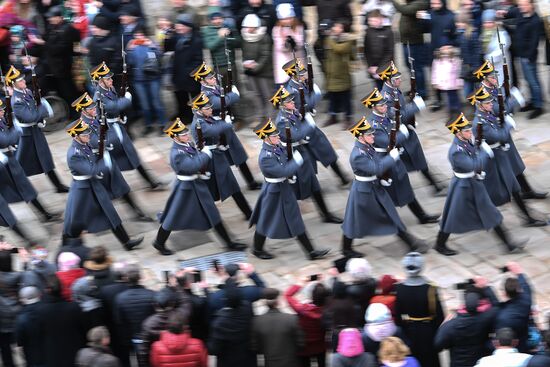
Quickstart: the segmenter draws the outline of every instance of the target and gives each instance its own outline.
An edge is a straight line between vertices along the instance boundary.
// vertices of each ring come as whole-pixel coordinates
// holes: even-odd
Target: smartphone
[[[169,282],[169,280],[171,273],[170,275],[170,271],[164,270],[163,273],[163,277],[166,284],[170,283]]]
[[[501,273],[505,273],[509,271],[508,267],[506,266],[504,266],[500,268]]]
[[[310,281],[317,281],[318,279],[318,274],[315,274],[310,276]]]
[[[197,272],[193,273],[193,281],[194,283],[198,283],[202,281],[202,276],[200,271],[195,271]]]
[[[213,261],[212,259],[212,266],[215,270],[215,271],[219,273],[222,269],[221,268],[221,264],[220,264],[218,259],[214,259]]]

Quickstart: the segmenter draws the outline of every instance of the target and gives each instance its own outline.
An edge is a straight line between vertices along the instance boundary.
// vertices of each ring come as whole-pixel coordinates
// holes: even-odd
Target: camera
[[[288,48],[292,50],[296,50],[297,43],[296,42],[291,36],[287,36],[285,43],[285,47]]]
[[[469,279],[464,282],[456,283],[454,286],[456,290],[465,290],[470,286],[471,286],[475,283],[473,279]]]
[[[501,273],[504,273],[509,272],[509,268],[506,266],[504,266],[500,268]]]
[[[310,277],[310,281],[317,281],[319,277],[319,275],[317,274],[312,275]]]

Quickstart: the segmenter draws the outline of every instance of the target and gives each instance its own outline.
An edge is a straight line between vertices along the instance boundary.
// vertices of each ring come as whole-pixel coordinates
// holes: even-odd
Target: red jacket
[[[81,268],[72,269],[67,271],[60,271],[56,272],[56,275],[59,280],[61,284],[61,291],[63,299],[69,302],[73,301],[72,300],[72,292],[71,287],[74,282],[78,279],[86,275],[85,270]]]
[[[323,308],[313,304],[314,303],[302,303],[295,299],[293,296],[300,291],[301,286],[297,285],[292,285],[285,293],[285,298],[290,306],[298,315],[300,326],[304,333],[305,347],[299,351],[298,355],[303,356],[310,356],[325,353],[326,349],[325,338],[325,330],[322,324],[322,320]]]
[[[151,348],[150,356],[151,366],[156,367],[207,367],[208,363],[208,356],[207,351],[201,340],[192,338],[189,333],[173,334],[167,331],[161,331],[160,340],[154,343]]]

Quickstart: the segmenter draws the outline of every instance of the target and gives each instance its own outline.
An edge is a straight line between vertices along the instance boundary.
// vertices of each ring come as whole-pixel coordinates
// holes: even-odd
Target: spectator
[[[276,0],[272,1],[272,3],[275,8],[276,9],[279,5],[284,4],[289,4],[294,10],[297,18],[300,22],[304,22],[303,21],[302,3],[305,3],[310,0],[301,1],[297,0]]]
[[[242,294],[237,287],[233,280],[230,279],[225,289],[225,296],[226,302],[225,307],[218,311],[214,320],[211,325],[211,329],[208,342],[208,349],[209,353],[217,357],[217,367],[231,367],[235,366],[250,367],[256,367],[256,358],[251,348],[250,341],[253,313],[250,303],[244,300]]]
[[[125,48],[134,37],[135,31],[138,27],[142,29],[142,32],[145,28],[143,19],[140,18],[140,13],[139,8],[132,4],[124,4],[120,7],[119,14],[119,20],[121,27],[121,32],[124,37]]]
[[[48,276],[55,275],[56,271],[56,267],[47,260],[48,256],[48,251],[43,247],[35,247],[30,252],[30,260],[25,268],[27,270],[23,273],[22,286],[37,286],[42,293],[45,286],[46,280]]]
[[[92,276],[98,288],[100,288],[106,285],[113,283],[114,280],[111,271],[112,258],[110,257],[108,252],[106,248],[102,246],[97,246],[92,248],[89,255],[89,260],[84,263],[84,267],[88,276]]]
[[[459,12],[456,22],[457,34],[457,43],[460,48],[460,52],[462,60],[462,66],[461,77],[464,82],[463,95],[467,97],[474,93],[474,86],[477,81],[473,73],[481,66],[482,60],[482,49],[479,40],[479,32],[473,25],[468,12],[463,10]]]
[[[299,57],[303,56],[301,51],[304,46],[304,28],[301,22],[297,17],[293,6],[287,3],[283,3],[276,6],[277,21],[272,31],[273,49],[274,82],[279,85],[286,83],[289,78],[283,69],[283,65],[294,58],[293,52]]]
[[[306,278],[299,284],[291,286],[285,293],[285,297],[289,306],[298,314],[298,321],[304,335],[305,347],[297,352],[301,360],[301,366],[306,367],[310,366],[311,359],[316,359],[318,367],[324,367],[326,363],[325,329],[321,319],[328,295],[328,291],[322,283],[309,283],[311,278]],[[301,290],[304,285],[309,285],[313,285],[311,292],[311,302],[305,303],[299,302],[294,296]]]
[[[394,58],[394,41],[393,30],[388,26],[384,26],[384,19],[381,12],[378,10],[373,10],[367,14],[368,27],[365,33],[363,50],[366,63],[368,67],[367,71],[370,78],[374,80],[378,89],[381,90],[383,86],[383,82],[380,78],[377,72],[379,67],[389,64]]]
[[[317,30],[318,36],[314,46],[315,54],[325,72],[325,62],[327,55],[325,51],[326,45],[326,37],[331,35],[331,30],[335,24],[335,22],[343,22],[342,26],[344,27],[343,32],[348,33],[351,29],[351,20],[353,19],[351,11],[350,0],[317,0],[318,25]]]
[[[390,310],[385,305],[378,303],[371,303],[367,309],[365,316],[365,321],[366,323],[363,330],[363,342],[365,351],[374,355],[377,356],[380,348],[380,344],[385,338],[395,336],[405,341],[406,338],[401,328],[395,325]]]
[[[518,0],[518,6],[521,13],[515,33],[515,42],[518,46],[516,54],[520,59],[523,73],[530,90],[530,101],[526,106],[533,111],[528,116],[529,120],[536,118],[543,113],[543,101],[541,84],[538,75],[537,66],[538,50],[539,42],[544,34],[543,22],[535,10],[534,3],[530,0]]]
[[[154,313],[154,302],[155,292],[146,288],[139,284],[141,277],[139,265],[135,264],[128,266],[126,272],[129,288],[117,295],[113,306],[114,320],[117,328],[118,344],[125,347],[126,351],[129,351],[133,343],[140,344],[139,334],[144,320]],[[127,360],[126,356],[120,360]]]
[[[252,332],[252,341],[253,349],[259,354],[263,354],[265,363],[265,367],[299,367],[299,362],[297,356],[298,351],[304,347],[304,343],[303,334],[299,326],[297,316],[280,312],[278,308],[279,291],[272,288],[265,289],[264,296],[268,309],[267,313],[260,316],[256,316],[253,321]]]
[[[386,275],[382,276],[378,284],[377,289],[377,294],[371,298],[370,303],[380,303],[386,306],[391,312],[392,317],[394,320],[396,316],[395,311],[395,302],[396,298],[395,293],[395,284],[397,283],[397,279],[390,275]]]
[[[399,29],[404,52],[405,60],[410,56],[415,59],[415,65],[417,88],[417,92],[423,99],[427,100],[427,92],[424,73],[424,68],[428,66],[431,58],[429,49],[424,42],[423,37],[424,29],[422,24],[416,20],[416,15],[418,11],[425,11],[429,9],[429,0],[414,0],[401,3],[396,0],[392,0],[393,4],[398,12],[402,14],[399,23]],[[407,45],[409,44],[411,55],[408,52]]]
[[[172,6],[171,11],[171,23],[178,23],[178,18],[184,14],[189,16],[188,20],[193,28],[198,29],[201,24],[201,20],[195,8],[188,5],[188,0],[170,0]]]
[[[353,316],[354,318],[354,324],[350,327],[362,327],[364,324],[364,316],[371,299],[375,295],[376,287],[376,280],[371,275],[371,267],[367,260],[363,258],[353,258],[348,261],[346,265],[346,272],[352,277],[352,282],[348,285],[346,290],[348,298],[352,299],[354,306]]]
[[[91,249],[84,244],[82,237],[75,238],[67,237],[66,235],[62,235],[61,245],[57,254],[56,258],[58,259],[61,253],[66,252],[71,252],[77,255],[80,259],[79,267],[83,268],[85,261],[89,260],[89,253]]]
[[[452,118],[459,114],[462,109],[462,104],[459,95],[459,90],[462,89],[463,81],[460,77],[461,71],[461,60],[458,54],[458,50],[450,46],[442,46],[436,51],[432,65],[432,84],[437,92],[437,97],[441,100],[444,92],[447,96],[446,101],[450,118]],[[439,109],[442,106],[436,102],[435,109]]]
[[[238,14],[237,21],[237,28],[242,31],[241,27],[245,27],[242,23],[247,15],[251,14],[255,15],[260,18],[262,23],[261,26],[266,27],[267,31],[266,33],[270,35],[275,24],[276,16],[274,5],[266,3],[264,0],[247,0],[247,5],[240,10]]]
[[[531,311],[532,299],[531,290],[526,277],[521,268],[517,263],[511,262],[507,264],[507,270],[515,276],[509,277],[504,281],[504,290],[507,300],[499,305],[499,311],[496,317],[495,325],[495,329],[510,328],[514,331],[514,337],[518,339],[517,348],[520,352],[528,352],[528,348],[527,344],[529,319]]]
[[[203,46],[200,34],[194,27],[192,16],[188,14],[182,14],[177,17],[175,28],[175,32],[168,33],[165,42],[165,51],[174,51],[173,64],[173,72],[172,81],[175,89],[174,91],[178,106],[178,116],[186,123],[190,123],[194,117],[191,108],[188,104],[190,97],[200,93],[200,84],[192,78],[189,77],[190,73],[203,62],[203,56],[202,52]]]
[[[45,367],[73,367],[76,355],[79,349],[83,348],[86,342],[85,339],[86,332],[85,327],[82,322],[82,313],[79,307],[76,303],[67,302],[62,298],[61,289],[61,284],[55,275],[50,275],[46,280],[46,288],[42,303],[38,311],[38,315],[39,322],[36,326],[41,332],[44,344]]]
[[[493,329],[495,316],[497,312],[497,308],[490,306],[499,306],[494,300],[496,299],[491,288],[487,286],[487,281],[481,277],[477,277],[475,286],[467,289],[464,295],[464,308],[459,309],[454,317],[442,324],[437,332],[434,344],[436,350],[440,351],[444,349],[450,349],[450,367],[472,366],[482,357],[490,354],[491,350],[489,343],[489,334]],[[496,304],[492,305],[485,300],[490,300]]]
[[[336,352],[332,355],[331,366],[334,367],[360,367],[367,366],[368,361],[371,359],[368,353],[365,353],[359,330],[354,328],[345,328],[338,334],[338,346]]]
[[[392,24],[392,20],[394,15],[396,11],[395,8],[391,2],[383,0],[367,0],[362,6],[361,12],[365,17],[365,24],[367,25],[367,29],[372,26],[368,23],[368,14],[377,11],[380,13],[382,18],[381,27],[391,28]],[[381,63],[380,65],[386,65]]]
[[[324,312],[323,318],[326,329],[330,331],[331,335],[330,339],[332,348],[335,351],[338,344],[338,333],[345,328],[354,327],[358,328],[360,326],[355,314],[355,306],[354,301],[347,296],[345,283],[342,282],[335,279],[332,290],[332,297]]]
[[[545,353],[541,355],[539,354],[533,356],[529,361],[526,367],[543,367],[550,366],[550,331],[546,330],[543,334],[544,341]]]
[[[255,272],[254,267],[250,264],[236,264],[232,263],[224,266],[224,272],[227,277],[226,282],[226,286],[229,282],[236,285],[243,301],[245,301],[251,304],[261,298],[265,287],[264,282],[259,275]],[[208,298],[208,318],[211,322],[217,311],[226,306],[226,293],[223,288],[211,294]],[[249,278],[256,285],[243,286],[239,286],[239,278],[241,274]]]
[[[165,111],[161,95],[160,87],[162,72],[161,65],[162,55],[158,47],[150,38],[146,37],[144,28],[137,26],[133,32],[133,39],[129,41],[127,47],[128,57],[127,62],[131,69],[132,83],[140,102],[141,109],[143,113],[145,121],[145,135],[149,134],[155,130],[160,134],[166,122]]]
[[[326,89],[329,101],[329,119],[324,126],[332,125],[338,122],[337,114],[341,112],[345,112],[345,126],[349,125],[353,120],[352,101],[352,86],[351,63],[355,58],[356,51],[355,46],[355,40],[351,38],[348,33],[344,33],[346,21],[341,19],[334,22],[329,34],[325,40],[325,53],[324,68],[326,80]]]
[[[82,277],[86,274],[85,270],[79,266],[81,259],[75,254],[71,252],[62,252],[58,258],[58,269],[59,269],[56,273],[56,275],[60,281],[62,290],[61,290],[63,299],[69,302],[72,301],[72,294],[71,287],[74,282],[78,279]]]
[[[150,316],[143,322],[142,329],[140,333],[141,344],[137,346],[137,351],[136,353],[141,364],[146,365],[150,359],[149,354],[152,344],[159,340],[161,332],[167,329],[168,325],[168,319],[172,314],[176,306],[176,301],[177,301],[175,292],[168,288],[164,288],[155,295],[155,314]],[[183,315],[187,317],[188,315]]]
[[[421,365],[413,356],[407,356],[411,353],[409,349],[402,340],[396,337],[388,337],[382,341],[378,355],[379,359],[382,363],[382,367],[391,367],[395,366],[404,367],[420,367]]]
[[[439,356],[433,345],[436,332],[444,317],[436,286],[429,284],[421,274],[424,264],[424,260],[421,254],[417,252],[411,252],[406,255],[402,262],[407,274],[407,279],[396,286],[396,311],[397,317],[396,324],[402,328],[404,333],[411,342],[411,349],[412,353],[418,360],[422,367],[439,367]]]
[[[83,46],[87,51],[88,63],[91,69],[104,61],[108,62],[108,65],[111,71],[116,75],[122,74],[122,61],[120,37],[113,30],[113,24],[103,15],[100,14],[94,17],[90,30],[91,37],[90,37],[83,42]]]
[[[480,41],[483,47],[484,59],[492,62],[495,70],[497,72],[498,86],[502,85],[503,81],[503,58],[498,39],[495,17],[496,17],[496,12],[492,9],[483,10],[483,26],[480,37]],[[508,33],[503,29],[499,29],[500,39],[503,45],[504,51],[507,54],[511,43]]]
[[[162,331],[160,335],[160,340],[153,343],[151,350],[151,367],[170,367],[175,366],[198,367],[208,367],[208,353],[201,340],[192,338],[188,332],[186,322],[185,316],[179,313],[172,313],[168,319],[168,327],[167,331]]]
[[[259,17],[254,14],[249,14],[243,19],[241,32],[242,38],[242,54],[244,73],[249,81],[248,85],[252,95],[256,97],[255,105],[257,108],[256,118],[262,121],[266,120],[271,111],[269,107],[265,102],[272,96],[273,87],[272,41],[267,31],[267,27],[262,25]]]
[[[518,341],[515,337],[514,331],[510,328],[501,328],[496,331],[495,339],[493,342],[495,350],[491,356],[481,358],[476,365],[478,367],[491,367],[495,366],[510,367],[521,367],[527,365],[528,361],[531,357],[531,355],[519,352],[516,348]]]
[[[96,326],[100,326],[104,324],[104,311],[102,307],[101,301],[99,298],[99,293],[92,277],[88,276],[79,279],[74,282],[71,289],[74,302],[79,305],[82,312],[82,321],[86,331],[90,330]]]
[[[77,367],[116,367],[120,366],[118,359],[114,356],[112,354],[109,348],[110,336],[107,328],[103,326],[97,326],[87,332],[87,337],[89,342],[87,347],[79,351],[76,357],[76,361],[75,363]]]
[[[78,97],[78,92],[74,80],[72,71],[73,65],[74,44],[80,42],[80,32],[70,24],[64,21],[61,4],[48,9],[46,17],[50,26],[47,34],[43,53],[49,72],[52,76],[47,89],[57,91],[60,97],[69,105]],[[76,119],[78,114],[71,107],[70,120]]]
[[[19,292],[19,298],[23,306],[15,321],[15,339],[18,346],[22,347],[27,367],[41,367],[45,365],[45,361],[44,338],[41,329],[37,326],[41,323],[38,315],[41,304],[40,299],[41,295],[39,289],[31,286],[22,288]],[[10,366],[3,361],[5,367]]]

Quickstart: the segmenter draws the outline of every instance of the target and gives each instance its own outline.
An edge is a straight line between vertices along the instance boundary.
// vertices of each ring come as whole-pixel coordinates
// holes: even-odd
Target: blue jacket
[[[517,46],[515,49],[516,57],[527,58],[531,63],[535,63],[537,59],[539,42],[544,36],[544,29],[543,22],[536,12],[531,17],[525,17],[520,12],[520,17],[517,22],[517,26],[514,35],[514,42]]]
[[[150,46],[143,45],[139,45],[127,51],[127,62],[129,67],[131,67],[131,73],[133,81],[138,82],[143,81],[158,80],[162,77],[160,73],[154,76],[146,75],[143,71],[143,67],[146,61],[150,58],[156,58],[159,64],[159,72],[160,70],[160,64],[162,55],[158,47],[154,44]]]
[[[432,52],[437,49],[445,45],[457,46],[456,37],[455,14],[446,8],[445,0],[442,0],[442,8],[439,10],[430,10],[431,20],[426,21],[431,33],[431,42]]]
[[[460,48],[460,54],[463,60],[463,70],[469,75],[462,75],[468,80],[474,80],[473,72],[482,64],[483,53],[482,52],[482,45],[479,41],[479,32],[475,29],[473,29],[468,37],[463,30],[457,30],[456,37],[457,46]]]

